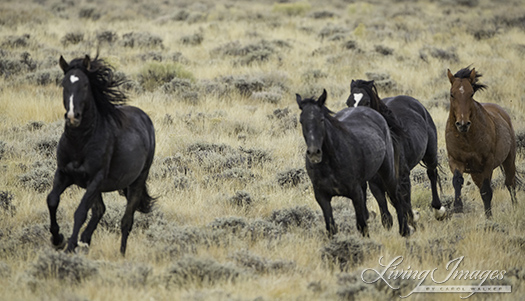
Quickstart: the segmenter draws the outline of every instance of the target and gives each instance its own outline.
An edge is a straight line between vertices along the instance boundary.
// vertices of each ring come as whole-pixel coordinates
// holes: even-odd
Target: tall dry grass
[[[413,170],[412,205],[422,213],[417,233],[408,239],[398,236],[396,223],[391,231],[384,230],[377,218],[370,220],[371,238],[357,236],[352,202],[341,197],[333,200],[335,220],[342,232],[330,241],[326,236],[321,213],[304,169],[304,143],[299,126],[295,92],[307,97],[329,91],[328,106],[335,111],[344,108],[351,79],[375,79],[382,97],[405,93],[419,99],[430,111],[438,128],[443,202],[449,205],[454,199],[443,134],[448,113],[448,89],[447,68],[454,72],[470,64],[485,75],[480,79],[490,88],[476,95],[478,101],[499,103],[511,114],[520,144],[517,167],[523,179],[524,85],[525,28],[523,24],[525,9],[520,1],[379,1],[369,2],[325,1],[280,2],[266,1],[174,1],[22,1],[0,3],[0,241],[0,299],[11,300],[140,300],[151,299],[170,300],[269,300],[396,299],[411,292],[416,283],[397,280],[400,290],[392,290],[383,283],[366,284],[360,279],[362,270],[379,267],[379,257],[389,260],[401,255],[412,270],[437,269],[443,278],[448,261],[463,256],[462,270],[505,270],[504,280],[491,280],[490,285],[512,285],[511,294],[477,294],[469,298],[512,300],[524,299],[523,282],[525,278],[524,191],[518,191],[519,205],[512,207],[500,170],[494,172],[493,220],[486,221],[479,192],[467,175],[463,192],[466,212],[440,222],[431,213],[429,185],[422,167]],[[45,200],[51,184],[55,158],[54,151],[64,125],[58,59],[62,54],[67,60],[94,54],[99,46],[100,54],[130,81],[124,88],[133,104],[148,112],[155,124],[157,139],[156,155],[148,185],[159,201],[152,215],[137,214],[125,259],[118,253],[124,199],[115,192],[103,195],[108,210],[93,238],[89,252],[70,255],[54,251],[49,242],[49,218]],[[73,214],[84,191],[72,187],[63,194],[58,213],[64,235],[71,233]],[[464,294],[412,294],[411,299],[448,300]],[[379,212],[374,200],[369,195],[368,209]],[[470,285],[476,281],[449,281],[447,284]],[[159,64],[170,67],[174,73],[159,72]],[[149,71],[159,76],[153,81],[147,77]]]

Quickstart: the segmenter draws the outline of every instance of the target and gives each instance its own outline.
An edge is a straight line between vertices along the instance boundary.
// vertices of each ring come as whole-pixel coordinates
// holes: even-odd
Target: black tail
[[[146,185],[145,184],[143,191],[142,189],[142,193],[139,206],[138,205],[137,211],[138,211],[142,213],[149,213],[151,212],[156,200],[156,198],[152,197],[149,193]]]

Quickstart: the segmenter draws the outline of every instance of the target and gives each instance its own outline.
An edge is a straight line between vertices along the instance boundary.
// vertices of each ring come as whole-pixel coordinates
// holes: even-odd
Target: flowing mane
[[[475,79],[473,83],[471,83],[474,93],[479,90],[487,89],[487,85],[481,84],[478,83],[478,78],[482,76],[482,74],[476,71]],[[459,78],[469,78],[472,70],[468,67],[465,67],[457,72],[454,76],[454,77]]]
[[[115,76],[113,67],[102,59],[99,59],[98,56],[91,60],[86,68],[84,58],[80,58],[74,59],[70,62],[68,71],[75,69],[79,69],[88,77],[93,95],[93,98],[99,113],[106,118],[112,118],[119,124],[121,123],[122,113],[116,108],[127,103],[127,96],[120,90],[120,86],[127,80]]]

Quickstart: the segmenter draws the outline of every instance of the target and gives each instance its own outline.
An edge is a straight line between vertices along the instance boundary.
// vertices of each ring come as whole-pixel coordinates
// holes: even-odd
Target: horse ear
[[[322,94],[319,98],[318,101],[318,105],[320,106],[324,106],[326,101],[327,95],[327,93],[325,89],[323,89],[323,93]]]
[[[62,69],[65,74],[69,68],[69,66],[67,62],[65,60],[61,54],[59,61],[59,65],[61,69]]]
[[[450,83],[453,84],[453,83],[455,79],[455,78],[451,72],[450,69],[447,69],[447,73]]]
[[[83,61],[83,64],[87,71],[88,70],[90,69],[90,61],[91,61],[89,56],[87,55],[86,55]]]
[[[475,83],[476,79],[476,75],[475,68],[473,68],[470,74],[469,80],[471,84]]]
[[[296,101],[300,109],[302,110],[302,99],[300,95],[298,94],[296,94]]]

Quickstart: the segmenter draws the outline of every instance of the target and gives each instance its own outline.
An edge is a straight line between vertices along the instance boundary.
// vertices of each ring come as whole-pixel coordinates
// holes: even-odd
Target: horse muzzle
[[[458,120],[455,124],[455,125],[459,132],[465,133],[468,132],[469,129],[471,125],[471,123],[470,121],[464,122],[465,121],[460,122]]]
[[[318,148],[312,149],[308,148],[306,154],[307,157],[309,161],[313,164],[317,164],[321,162],[322,162],[322,150]]]

